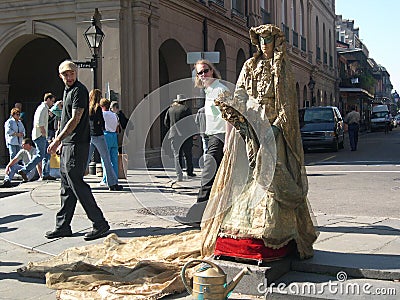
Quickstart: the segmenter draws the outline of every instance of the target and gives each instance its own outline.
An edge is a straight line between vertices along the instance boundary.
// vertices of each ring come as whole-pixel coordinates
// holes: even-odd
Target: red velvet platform
[[[214,254],[216,256],[225,256],[245,259],[261,261],[271,261],[281,259],[286,256],[292,253],[293,247],[293,243],[291,242],[285,246],[281,248],[277,249],[273,249],[265,246],[263,241],[259,239],[248,238],[238,239],[228,238],[222,237],[218,237],[216,243]]]

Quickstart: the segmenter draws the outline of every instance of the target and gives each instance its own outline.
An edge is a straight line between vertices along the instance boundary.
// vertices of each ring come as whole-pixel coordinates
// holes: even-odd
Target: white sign
[[[193,64],[197,62],[198,60],[203,59],[209,60],[212,63],[219,63],[220,57],[220,52],[188,52],[187,55],[187,64]]]

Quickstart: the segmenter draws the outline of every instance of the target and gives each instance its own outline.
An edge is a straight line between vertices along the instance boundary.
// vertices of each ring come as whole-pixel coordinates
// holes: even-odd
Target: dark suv
[[[338,149],[344,147],[344,126],[343,119],[337,107],[331,106],[323,106],[319,107],[310,107],[299,109],[299,116],[301,135],[304,149],[306,150],[314,148],[329,148],[334,151],[338,151]]]

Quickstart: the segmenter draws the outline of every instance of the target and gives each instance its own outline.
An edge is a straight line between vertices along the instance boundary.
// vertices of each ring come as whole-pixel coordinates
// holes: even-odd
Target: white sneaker
[[[104,181],[100,181],[98,184],[99,187],[107,186],[107,185]]]

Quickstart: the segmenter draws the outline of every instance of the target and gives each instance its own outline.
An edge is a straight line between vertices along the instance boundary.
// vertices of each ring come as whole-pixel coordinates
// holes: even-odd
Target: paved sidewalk
[[[89,242],[83,241],[83,235],[92,228],[79,203],[72,223],[73,237],[49,240],[44,237],[45,232],[54,228],[55,214],[59,207],[60,181],[38,181],[23,184],[9,189],[0,189],[0,287],[0,299],[55,299],[55,292],[49,289],[39,280],[19,277],[15,270],[30,261],[41,260],[52,255],[56,255],[67,248],[97,243],[101,243],[102,239]],[[281,279],[287,284],[314,280],[320,284],[325,281],[334,280],[339,272],[345,272],[350,283],[355,277],[371,281],[373,285],[393,287],[400,296],[400,283],[396,282],[400,277],[400,219],[343,216],[319,214],[316,217],[320,234],[315,246],[315,257],[305,261],[291,261],[289,273]],[[173,170],[141,170],[129,172],[130,184],[125,179],[120,181],[124,188],[122,192],[111,192],[105,187],[98,187],[99,177],[91,175],[84,178],[90,184],[95,197],[111,226],[111,231],[123,238],[130,238],[140,236],[176,233],[190,229],[173,221],[173,215],[184,214],[188,207],[194,202],[200,182],[200,176],[186,180],[179,185],[172,183]],[[251,299],[251,295],[263,295],[244,284],[238,286],[236,291],[244,291],[243,299]],[[326,293],[322,298],[335,299],[342,298]],[[281,294],[277,291],[272,295],[278,299]],[[185,294],[169,298],[185,298]],[[235,294],[235,298],[239,299],[241,295]],[[398,299],[388,297],[378,299]],[[25,294],[29,288],[29,295]]]

